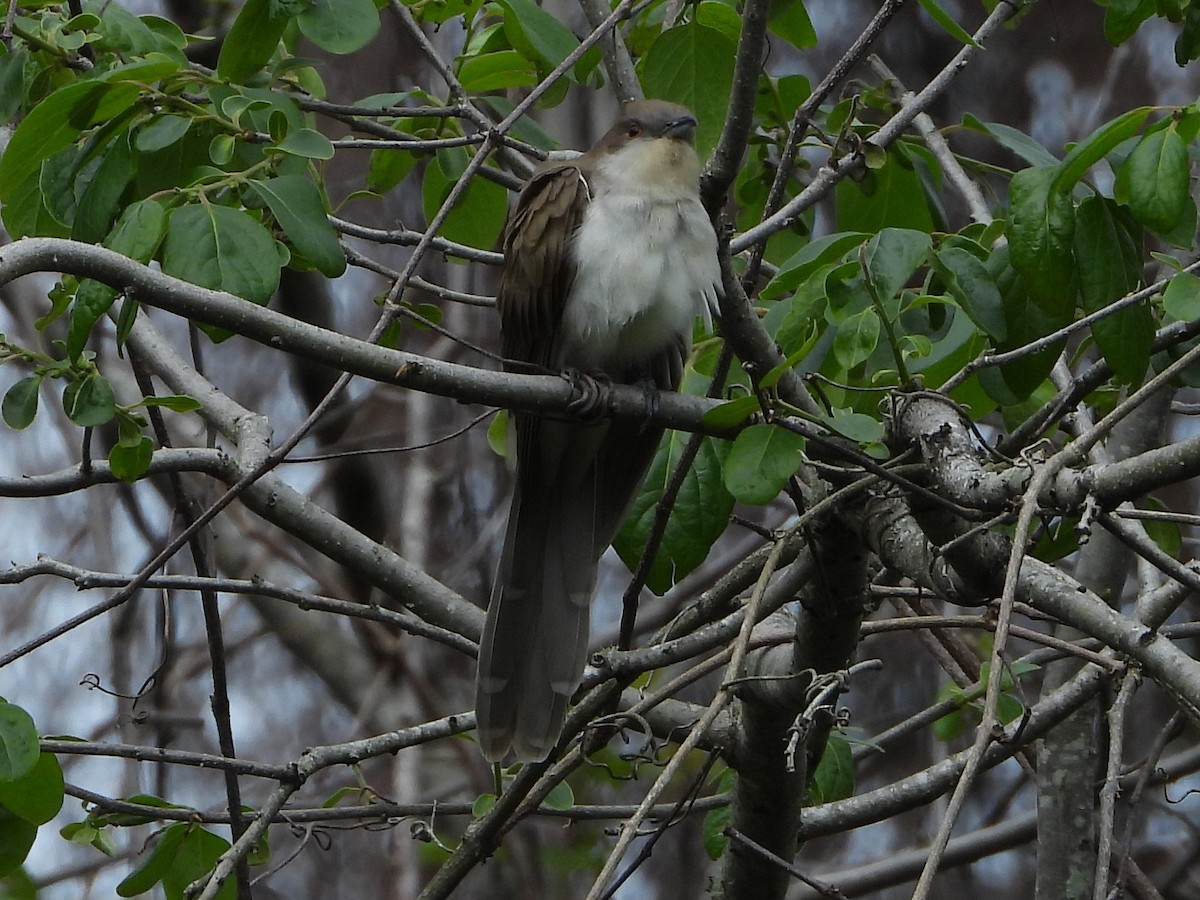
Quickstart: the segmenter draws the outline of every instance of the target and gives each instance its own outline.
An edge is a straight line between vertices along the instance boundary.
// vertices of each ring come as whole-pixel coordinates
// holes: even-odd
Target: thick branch
[[[398,350],[392,350],[313,326],[229,294],[202,288],[158,272],[105,248],[54,238],[26,238],[0,248],[0,287],[20,276],[40,272],[60,272],[95,278],[123,291],[144,304],[233,331],[268,346],[322,362],[360,376],[459,400],[545,413],[563,413],[574,397],[574,390],[565,380],[537,375],[510,374],[454,364]],[[644,392],[637,388],[614,383],[609,411],[615,416],[633,418],[684,430],[700,430],[700,418],[719,401],[663,392],[654,411],[648,411]]]

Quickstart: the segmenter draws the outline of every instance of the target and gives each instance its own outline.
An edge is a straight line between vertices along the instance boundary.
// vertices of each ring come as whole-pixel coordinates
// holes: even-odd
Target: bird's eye
[[[635,123],[631,123],[627,129],[627,136],[631,138],[635,138],[641,135],[643,131],[642,125]]]

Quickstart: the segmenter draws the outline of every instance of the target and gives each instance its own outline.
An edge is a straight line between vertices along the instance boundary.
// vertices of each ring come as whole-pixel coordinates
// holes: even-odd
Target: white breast
[[[657,172],[674,170],[673,160],[656,159],[644,153],[639,157],[612,160],[623,163],[619,172],[601,170],[591,179],[592,201],[570,247],[577,274],[563,311],[560,365],[589,370],[618,371],[626,365],[655,355],[680,338],[689,339],[696,315],[707,317],[716,304],[720,281],[716,236],[696,192],[694,167],[680,179],[643,179],[638,165],[655,164]],[[653,141],[668,150],[685,149],[694,161],[694,153],[674,142]],[[638,183],[652,185],[643,191],[630,188]]]

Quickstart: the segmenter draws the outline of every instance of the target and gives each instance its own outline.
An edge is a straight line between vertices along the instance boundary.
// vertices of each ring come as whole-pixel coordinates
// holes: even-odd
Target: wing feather
[[[574,278],[574,269],[569,252],[570,239],[581,223],[589,200],[588,188],[583,172],[577,164],[559,164],[536,174],[522,190],[506,231],[504,246],[506,261],[498,301],[503,334],[502,351],[506,358],[550,368],[555,352],[556,338],[564,304]]]

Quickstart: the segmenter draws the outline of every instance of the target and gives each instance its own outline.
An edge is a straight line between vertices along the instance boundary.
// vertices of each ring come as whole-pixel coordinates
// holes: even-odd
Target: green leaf
[[[1009,245],[996,248],[987,260],[987,267],[1003,298],[1008,337],[996,348],[1002,351],[1016,349],[1065,325],[1074,314],[1074,302],[1058,309],[1036,302],[1032,297],[1024,279],[1011,265]],[[989,396],[1002,405],[1013,405],[1025,400],[1040,386],[1053,367],[1062,346],[1061,342],[1045,350],[1011,361],[999,369],[991,368],[981,370],[977,377]]]
[[[842,259],[849,251],[870,237],[866,232],[840,232],[812,240],[786,261],[760,294],[763,299],[771,299],[794,290],[814,272],[825,264]]]
[[[1113,47],[1118,46],[1131,38],[1146,19],[1153,15],[1155,0],[1137,0],[1131,5],[1124,3],[1110,5],[1105,14],[1104,29],[1106,39]]]
[[[123,827],[153,823],[160,820],[154,816],[129,813],[104,813],[92,812],[91,821]],[[171,803],[154,795],[146,794],[136,794],[125,798],[128,803],[164,809],[188,809],[186,807]]]
[[[232,134],[221,133],[212,137],[209,143],[208,154],[214,166],[225,167],[231,162],[237,147],[237,140]]]
[[[392,189],[405,179],[415,166],[417,158],[412,152],[392,149],[373,150],[370,155],[366,180],[368,189],[382,195]]]
[[[64,796],[64,782],[62,770],[55,756],[50,753],[40,753],[32,769],[22,777],[11,781],[0,781],[0,804],[15,815],[35,825],[45,824],[54,818],[62,807]]]
[[[98,81],[109,83],[125,83],[129,86],[140,88],[144,84],[160,80],[176,74],[186,61],[182,54],[173,53],[167,54],[154,52],[147,54],[145,58],[117,65],[96,76]],[[132,114],[137,110],[139,104],[126,104],[125,112]],[[108,8],[115,8],[115,3]]]
[[[711,810],[705,815],[702,826],[702,841],[706,854],[714,861],[719,859],[727,849],[728,839],[725,834],[725,829],[729,822],[732,808],[727,804]],[[718,778],[718,790],[725,793],[731,792],[736,785],[736,772],[732,769],[726,769]]]
[[[924,263],[931,247],[931,238],[926,232],[896,228],[884,228],[868,242],[863,251],[862,260],[867,282],[879,302],[884,303],[898,295],[918,268]]]
[[[853,795],[855,784],[854,766],[851,746],[845,736],[839,732],[833,730],[830,734],[816,771],[812,774],[805,801],[805,805],[812,806],[838,801]]]
[[[487,430],[487,441],[492,452],[503,459],[508,459],[510,442],[509,418],[506,410],[501,409],[493,419]]]
[[[168,218],[168,227],[162,262],[163,272],[197,285],[234,294],[261,305],[267,302],[278,287],[280,274],[280,262],[274,241],[262,225],[240,210],[205,203],[173,209]]]
[[[116,886],[116,894],[121,897],[133,897],[148,891],[161,881],[172,864],[181,844],[191,826],[185,823],[178,823],[169,826],[163,831],[149,856],[131,873]]]
[[[921,6],[945,32],[962,44],[974,47],[979,46],[972,36],[964,29],[957,22],[936,0],[919,0]]]
[[[186,834],[170,866],[163,875],[162,882],[168,900],[186,900],[186,889],[194,881],[211,871],[219,858],[230,846],[229,842],[204,828],[194,827]],[[236,881],[230,878],[216,894],[217,900],[236,900]]]
[[[817,417],[819,421],[833,431],[858,443],[863,444],[875,443],[881,440],[883,436],[883,426],[881,422],[867,415],[849,409],[835,408],[830,415]]]
[[[100,27],[95,29],[100,35],[100,40],[93,44],[96,49],[108,52],[114,52],[123,57],[146,57],[152,54],[160,54],[168,56],[179,64],[185,63],[185,57],[181,51],[186,44],[179,44],[178,39],[183,36],[176,25],[173,34],[162,34],[158,27],[151,28],[150,16],[145,18],[134,15],[119,4],[90,1],[84,4],[85,9],[100,15]]]
[[[352,53],[366,46],[378,34],[380,27],[379,11],[371,0],[314,0],[311,5],[296,17],[301,32],[316,45],[331,53],[342,55]]]
[[[1007,333],[1002,297],[986,266],[972,253],[964,248],[951,246],[940,249],[933,257],[933,264],[952,294],[970,318],[996,342],[1004,341]]]
[[[544,805],[551,809],[562,811],[570,809],[576,804],[573,792],[569,784],[565,781],[561,781],[552,788],[543,801]]]
[[[120,897],[133,897],[148,891],[161,881],[167,900],[184,900],[187,886],[211,870],[219,857],[230,846],[226,840],[200,827],[179,822],[165,829],[150,856],[117,886],[116,891]],[[235,900],[237,887],[232,879],[224,884],[216,896],[221,900]]]
[[[472,816],[475,818],[480,818],[492,809],[497,801],[497,795],[490,793],[484,793],[477,797],[472,806]]]
[[[89,845],[93,843],[99,831],[97,827],[89,822],[75,822],[66,825],[60,829],[60,836],[69,841],[84,846]]]
[[[69,418],[76,424],[82,427],[93,427],[105,424],[115,416],[115,397],[110,383],[104,376],[93,374],[69,383],[63,392],[63,407]]]
[[[725,486],[738,501],[752,505],[765,505],[776,498],[802,463],[801,454],[805,445],[805,438],[781,427],[767,424],[754,424],[739,433],[725,461],[723,469]]]
[[[160,396],[147,397],[130,407],[131,409],[139,407],[159,407],[182,413],[191,412],[202,408],[202,404],[194,398],[186,395],[158,395]]]
[[[1011,264],[1024,278],[1035,301],[1053,310],[1073,309],[1075,268],[1072,245],[1074,225],[1074,208],[1069,195],[1056,188],[1061,170],[1057,165],[1022,170],[1015,175],[1010,184],[1010,218],[1008,225]]]
[[[408,4],[419,21],[440,24],[473,10],[474,0],[437,0],[437,2],[424,2],[413,5]]]
[[[280,227],[298,251],[320,271],[331,279],[342,274],[346,267],[345,254],[338,241],[336,233],[327,218],[325,208],[319,192],[314,184],[301,176],[283,175],[264,182],[254,181],[250,185],[268,206]]]
[[[735,427],[761,410],[761,406],[758,398],[754,396],[742,396],[726,402],[710,410],[704,414],[701,421],[706,428],[717,430],[723,430]]]
[[[38,103],[15,130],[0,161],[0,201],[10,202],[17,187],[38,172],[43,161],[72,144],[84,130],[95,124],[113,119],[132,107],[140,92],[139,85],[127,83],[107,83],[86,81],[71,84],[56,91]]]
[[[775,0],[770,5],[768,20],[768,27],[771,32],[801,51],[816,46],[818,39],[810,18],[802,0]]]
[[[1152,132],[1143,137],[1117,172],[1114,195],[1119,202],[1128,205],[1133,216],[1148,229],[1161,234],[1170,231],[1183,217],[1188,205],[1190,180],[1187,144],[1172,123],[1169,127]]]
[[[642,62],[642,79],[647,95],[683,104],[694,111],[699,121],[696,133],[696,146],[701,159],[706,158],[716,144],[723,126],[722,116],[727,107],[731,92],[736,48],[735,42],[718,30],[694,22],[666,30],[657,37]]]
[[[135,146],[139,152],[148,153],[164,149],[174,144],[183,138],[190,128],[193,120],[189,117],[170,115],[160,115],[138,130],[134,140]]]
[[[0,125],[5,125],[16,115],[26,94],[26,67],[30,58],[28,51],[22,46],[18,45],[0,58]]]
[[[148,471],[152,460],[153,450],[153,443],[149,437],[143,436],[137,444],[130,446],[119,444],[114,445],[109,453],[108,460],[113,475],[122,481],[129,483],[134,482]]]
[[[860,182],[844,178],[835,188],[835,204],[837,228],[842,231],[857,231],[875,233],[886,227],[905,228],[928,233],[934,230],[935,224],[920,178],[908,159],[890,150],[882,167],[867,171]]]
[[[703,0],[696,6],[694,17],[697,23],[713,28],[721,32],[736,42],[741,34],[742,24],[742,17],[734,7],[719,0]]]
[[[1174,54],[1177,65],[1181,67],[1186,66],[1190,61],[1200,58],[1200,5],[1192,1],[1187,7],[1182,24],[1181,30],[1174,45]]]
[[[157,201],[147,199],[136,202],[125,209],[120,218],[104,241],[106,247],[143,263],[148,263],[155,253],[166,231],[166,211]],[[66,345],[69,357],[73,360],[78,359],[95,324],[110,308],[118,292],[107,285],[92,279],[83,279],[77,289],[71,311]]]
[[[75,189],[80,194],[72,228],[72,239],[89,243],[97,243],[109,232],[111,222],[118,209],[120,198],[133,175],[133,156],[129,144],[127,133],[122,132],[109,144],[96,169],[87,180],[81,178],[76,182]]]
[[[115,289],[92,279],[83,279],[78,288],[70,311],[66,349],[71,360],[77,360],[85,347],[87,340],[94,325],[110,308],[118,293]]]
[[[36,837],[38,826],[16,815],[3,806],[0,806],[0,878],[8,875],[20,867],[27,857]]]
[[[166,233],[167,227],[167,216],[165,208],[155,200],[146,199],[135,202],[126,208],[104,241],[104,246],[129,258],[147,265],[154,256]]]
[[[13,384],[6,393],[0,407],[3,419],[10,428],[21,430],[29,426],[36,416],[41,376],[30,375]]]
[[[0,701],[0,782],[17,780],[26,776],[33,770],[38,761],[40,754],[37,731],[32,719],[24,709],[12,703]]]
[[[1182,537],[1177,523],[1160,519],[1145,519],[1141,522],[1147,534],[1163,552],[1167,553],[1172,559],[1179,559],[1183,546]],[[1158,512],[1167,512],[1169,508],[1155,497],[1144,497],[1139,502],[1140,506]]]
[[[1191,321],[1200,317],[1200,276],[1181,272],[1172,278],[1163,295],[1163,306],[1165,311],[1179,321]]]
[[[69,237],[70,229],[76,215],[77,199],[75,188],[77,180],[87,180],[99,165],[97,161],[87,159],[84,148],[72,144],[44,161],[38,174],[38,184],[41,195],[40,200],[45,209],[59,226],[66,230],[62,233]]]
[[[874,351],[879,339],[881,324],[878,313],[872,307],[861,310],[845,319],[838,327],[834,337],[833,350],[835,358],[844,369],[849,370],[866,361]]]
[[[330,140],[322,134],[312,129],[302,128],[288,134],[281,142],[275,145],[275,149],[298,157],[325,161],[333,158],[334,148]]]
[[[536,66],[515,50],[501,50],[472,56],[464,61],[459,71],[459,78],[465,89],[471,92],[481,92],[533,85],[538,81]]]
[[[647,584],[651,590],[660,595],[704,561],[713,543],[724,531],[735,501],[724,486],[722,478],[722,460],[727,451],[725,442],[705,438],[694,462],[687,474],[669,518],[662,542],[650,571]],[[613,544],[623,561],[632,569],[637,565],[653,523],[656,503],[680,458],[689,436],[672,430],[665,435],[647,476]]]
[[[494,246],[499,238],[507,213],[508,194],[502,187],[477,176],[472,181],[444,222],[440,234],[449,240],[484,249]],[[424,177],[422,196],[426,222],[431,221],[448,196],[458,176],[450,173],[460,170],[457,164],[461,157],[457,154],[439,151],[437,158],[427,166]]]
[[[5,900],[38,900],[38,886],[23,868],[19,868],[6,877],[0,878],[0,899]],[[0,90],[0,98],[4,91]]]
[[[1019,130],[999,123],[985,123],[967,113],[963,118],[963,126],[987,134],[1003,147],[1033,166],[1053,166],[1058,164],[1058,159],[1041,145]]]
[[[274,14],[269,0],[247,0],[235,19],[221,46],[216,72],[221,78],[234,82],[243,82],[265,67],[275,53],[288,22],[288,17]]]
[[[542,62],[547,70],[554,68],[579,46],[579,41],[572,32],[552,15],[530,0],[495,0],[504,11],[503,22],[504,32],[511,46],[532,62]]]
[[[1142,274],[1142,248],[1115,203],[1103,197],[1093,196],[1084,200],[1077,209],[1074,250],[1079,266],[1080,292],[1084,313],[1095,312],[1139,288]],[[1125,309],[1094,323],[1091,330],[1097,344],[1117,378],[1128,384],[1140,384],[1148,368],[1155,331],[1155,321],[1147,305],[1143,303]]]
[[[1140,107],[1124,114],[1099,128],[1073,148],[1062,161],[1062,167],[1056,188],[1068,192],[1080,180],[1090,167],[1100,160],[1120,144],[1138,132],[1150,111],[1151,107]]]

